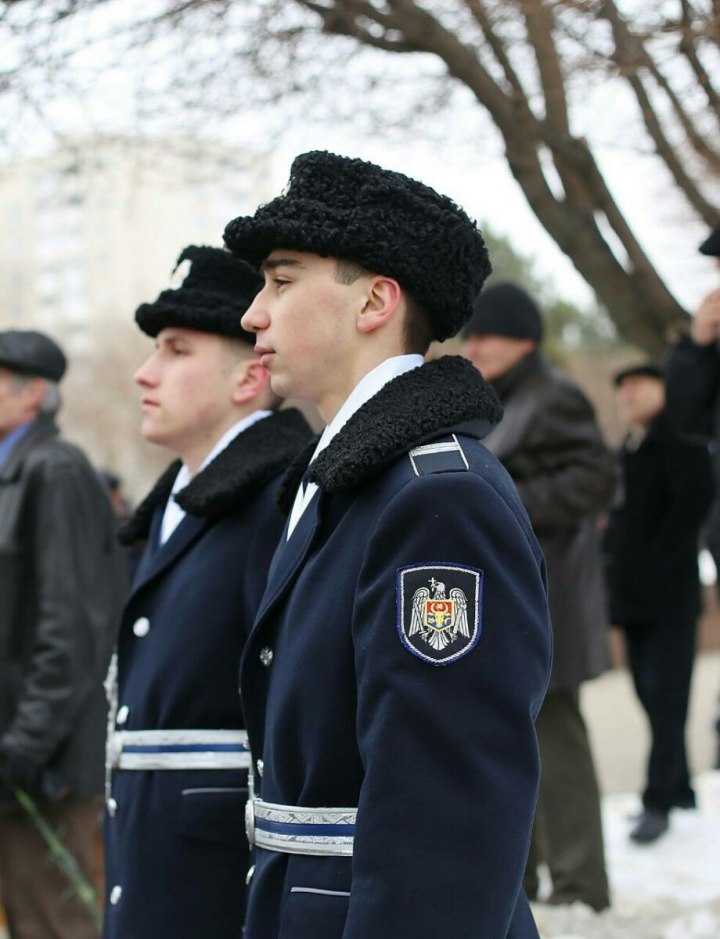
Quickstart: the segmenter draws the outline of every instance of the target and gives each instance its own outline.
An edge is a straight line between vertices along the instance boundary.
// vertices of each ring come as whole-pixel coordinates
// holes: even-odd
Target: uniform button
[[[271,648],[266,646],[261,649],[259,656],[261,662],[265,667],[269,667],[273,659],[274,652]]]
[[[111,890],[109,899],[112,905],[117,905],[121,899],[122,893],[122,887],[116,884]]]
[[[118,805],[117,801],[113,798],[109,798],[107,801],[107,805],[108,815],[113,819],[117,813]]]
[[[257,770],[258,774],[262,779],[264,768],[264,762],[262,759],[258,759],[257,762]]]
[[[129,710],[128,706],[122,706],[118,711],[116,717],[116,722],[120,725],[124,725],[127,721],[129,714]]]
[[[133,626],[133,632],[135,636],[141,638],[146,636],[150,629],[150,620],[146,617],[140,617],[135,622]]]

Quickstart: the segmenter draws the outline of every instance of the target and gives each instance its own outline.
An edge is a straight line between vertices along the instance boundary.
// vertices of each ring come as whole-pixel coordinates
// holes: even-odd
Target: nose
[[[153,362],[156,354],[153,354],[138,368],[133,377],[135,382],[143,388],[157,386],[158,380],[153,368]]]
[[[251,305],[242,316],[241,321],[242,328],[249,332],[257,333],[267,328],[269,324],[269,318],[263,301],[264,287],[256,296]]]

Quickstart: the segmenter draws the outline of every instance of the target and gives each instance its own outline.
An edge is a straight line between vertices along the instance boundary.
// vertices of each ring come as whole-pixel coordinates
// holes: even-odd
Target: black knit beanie
[[[472,315],[463,332],[463,336],[476,335],[496,335],[519,339],[531,339],[538,343],[543,339],[543,323],[541,313],[536,303],[523,289],[512,283],[505,282],[493,285],[484,290],[475,301]]]
[[[455,334],[472,314],[472,303],[491,269],[485,242],[475,223],[451,199],[404,175],[361,160],[317,151],[299,155],[292,164],[289,184],[284,194],[259,208],[253,217],[238,217],[227,225],[224,236],[227,246],[238,257],[257,267],[274,249],[282,248],[355,262],[371,272],[393,278],[430,314],[436,340],[443,340]]]
[[[224,248],[188,246],[180,254],[171,281],[171,287],[163,291],[153,303],[142,304],[136,311],[135,318],[140,329],[154,338],[166,327],[179,327],[241,339],[254,346],[255,336],[240,326],[241,317],[251,304],[263,281],[251,267],[235,258]]]

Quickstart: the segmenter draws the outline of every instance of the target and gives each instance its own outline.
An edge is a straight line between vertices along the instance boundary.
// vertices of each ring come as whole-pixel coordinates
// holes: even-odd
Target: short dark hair
[[[406,302],[406,314],[403,334],[405,352],[425,355],[434,337],[433,324],[429,313],[408,291],[403,291]],[[371,272],[356,262],[340,259],[336,260],[336,282],[345,285],[351,285],[363,276],[372,276]]]

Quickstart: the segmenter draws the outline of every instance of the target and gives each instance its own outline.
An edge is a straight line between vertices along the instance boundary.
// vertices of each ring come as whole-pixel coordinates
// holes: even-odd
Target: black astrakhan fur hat
[[[315,150],[298,156],[292,164],[289,184],[284,194],[259,208],[253,217],[239,217],[229,223],[223,236],[232,253],[256,267],[276,248],[308,252],[358,263],[371,272],[392,277],[429,312],[434,328],[434,338],[441,341],[455,335],[472,313],[472,305],[491,269],[487,250],[477,225],[451,199],[400,173],[388,171],[372,163]]]
[[[241,327],[240,320],[262,285],[262,278],[248,265],[236,259],[226,249],[194,246],[185,247],[179,257],[171,279],[171,287],[163,291],[153,303],[143,304],[136,310],[135,319],[140,329],[154,338],[166,327],[179,327],[241,339],[253,345],[256,337]]]

